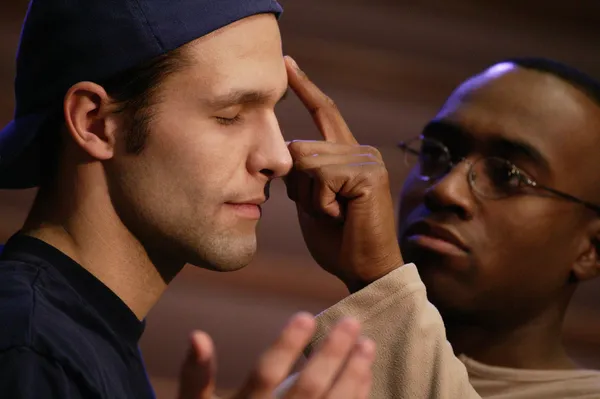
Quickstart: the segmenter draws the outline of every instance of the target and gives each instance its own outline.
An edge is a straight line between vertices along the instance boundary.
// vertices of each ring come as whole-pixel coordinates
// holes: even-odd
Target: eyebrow
[[[539,150],[532,145],[524,141],[516,139],[499,138],[495,138],[491,141],[495,144],[506,150],[507,152],[521,155],[529,159],[546,170],[550,170],[550,165],[547,159],[542,154]]]
[[[218,109],[228,108],[232,106],[250,104],[265,104],[272,100],[274,96],[274,91],[244,90],[235,90],[226,94],[207,100],[207,104],[211,107]],[[281,95],[277,101],[279,103],[288,97],[289,89],[285,89],[287,90]]]
[[[433,120],[426,125],[423,130],[422,135],[428,135],[439,136],[443,134],[462,137],[467,136],[466,132],[459,125],[445,121],[439,120]]]
[[[499,137],[494,137],[489,140],[494,147],[500,147],[504,152],[521,155],[547,170],[550,170],[550,164],[546,157],[534,146],[526,141],[513,138]],[[439,120],[434,120],[426,125],[422,134],[431,134],[438,137],[442,134],[448,134],[453,137],[468,137],[473,138],[473,134],[459,125],[451,122]]]

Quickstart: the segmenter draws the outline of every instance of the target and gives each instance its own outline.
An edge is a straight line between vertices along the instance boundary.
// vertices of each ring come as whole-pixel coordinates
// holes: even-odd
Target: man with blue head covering
[[[403,264],[395,236],[392,201],[381,156],[374,148],[359,146],[330,101],[302,74],[291,59],[284,60],[276,17],[282,10],[274,0],[33,0],[30,4],[19,49],[15,89],[17,102],[14,121],[0,132],[0,188],[39,187],[38,195],[22,230],[6,243],[0,262],[0,393],[8,398],[153,398],[137,344],[148,313],[186,262],[215,271],[233,271],[248,265],[256,250],[256,226],[272,180],[286,175],[290,197],[297,201],[301,223],[312,253],[323,267],[340,278],[354,292]],[[366,398],[369,393],[375,344],[360,337],[360,325],[351,319],[335,325],[319,352],[309,360],[288,398]],[[261,358],[238,397],[270,398],[316,330],[312,316],[298,314]],[[289,83],[315,117],[326,141],[285,143],[273,110],[286,91]],[[182,375],[181,398],[209,398],[212,394],[212,344],[204,333],[196,333]]]

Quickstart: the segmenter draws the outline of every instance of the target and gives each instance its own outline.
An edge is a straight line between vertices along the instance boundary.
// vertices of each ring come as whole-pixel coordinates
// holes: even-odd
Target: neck
[[[136,239],[120,220],[108,197],[106,188],[101,184],[93,186],[80,179],[73,179],[72,184],[61,183],[51,191],[60,195],[52,196],[40,191],[23,229],[23,233],[37,238],[53,246],[78,263],[110,289],[125,303],[140,320],[144,319],[166,289],[168,283],[181,269],[184,265],[159,265],[151,260],[143,245]]]
[[[550,370],[555,369],[572,369],[577,367],[568,356],[562,343],[562,323],[566,306],[558,306],[524,322],[507,328],[497,324],[484,326],[480,324],[460,322],[445,319],[448,340],[452,345],[456,354],[463,354],[479,362],[494,366],[522,369]]]

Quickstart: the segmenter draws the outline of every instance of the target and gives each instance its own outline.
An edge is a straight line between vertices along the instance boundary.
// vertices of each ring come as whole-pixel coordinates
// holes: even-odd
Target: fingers
[[[193,333],[191,337],[191,347],[182,368],[180,378],[179,399],[212,399],[215,390],[216,380],[216,362],[213,343],[209,336],[206,333],[198,331]]]
[[[372,385],[373,383],[372,366],[373,362],[371,362],[371,366],[365,378],[359,387],[356,391],[356,394],[355,399],[367,399],[370,397]]]
[[[356,320],[344,320],[334,327],[314,356],[309,360],[303,371],[299,374],[298,378],[285,397],[287,399],[316,398],[321,398],[330,388],[339,374],[344,369],[344,365],[351,354],[359,336],[360,330],[360,325]]]
[[[387,177],[387,172],[383,163],[374,156],[369,154],[341,155],[321,155],[309,156],[296,161],[294,168],[285,180],[288,196],[306,213],[314,217],[326,215],[339,220],[343,220],[343,208],[348,201],[354,199],[383,184],[374,179],[381,178],[384,184]]]
[[[317,183],[310,174],[297,170],[292,170],[285,179],[286,188],[288,197],[293,201],[305,212],[314,217],[319,217],[321,213],[318,208],[313,206],[315,195],[315,186]]]
[[[296,160],[309,156],[316,155],[342,155],[365,154],[369,154],[382,161],[383,159],[381,153],[374,147],[365,145],[333,143],[321,141],[297,140],[288,143],[288,149],[293,159]]]
[[[369,146],[338,144],[319,141],[295,141],[287,144],[294,161],[294,167],[288,176],[284,179],[286,184],[288,197],[297,203],[302,210],[311,216],[316,217],[327,215],[339,220],[343,220],[342,209],[344,204],[340,204],[341,197],[336,189],[341,189],[348,179],[356,178],[358,172],[365,172],[364,167],[375,166],[385,170],[381,154],[376,148]]]
[[[331,155],[326,154],[322,155],[319,154],[302,158],[294,162],[294,169],[300,171],[304,171],[316,169],[334,165],[347,166],[370,163],[378,164],[382,163],[374,155],[366,153],[368,154]]]
[[[370,393],[372,382],[372,373],[371,369],[375,356],[375,344],[369,340],[363,339],[355,347],[347,363],[334,384],[326,398],[329,399],[343,399],[348,398],[363,399],[367,399]]]
[[[251,374],[245,386],[237,397],[240,398],[271,398],[274,391],[284,380],[290,372],[293,366],[314,333],[315,327],[314,318],[307,314],[301,313],[293,317],[274,344],[261,356],[255,369]]]
[[[375,344],[370,340],[359,338],[360,327],[357,321],[347,319],[337,324],[297,378],[293,385],[286,394],[285,399],[303,399],[316,398],[339,399],[357,398],[365,399],[369,396],[371,381],[371,367],[374,360]]]
[[[299,68],[296,62],[290,57],[285,56],[285,59],[288,76],[289,84],[311,114],[321,133],[324,139],[329,142],[348,144],[358,144],[337,108],[334,102],[317,87]]]

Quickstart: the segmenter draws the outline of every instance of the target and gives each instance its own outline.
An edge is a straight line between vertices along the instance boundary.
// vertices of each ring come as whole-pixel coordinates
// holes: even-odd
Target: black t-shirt
[[[0,254],[0,398],[14,399],[35,398],[85,399],[104,398],[108,399],[155,398],[146,373],[137,343],[145,326],[114,293],[77,263],[55,248],[37,239],[17,234],[9,240]]]

